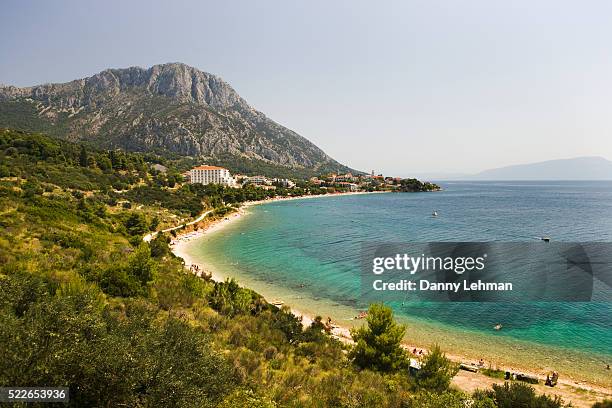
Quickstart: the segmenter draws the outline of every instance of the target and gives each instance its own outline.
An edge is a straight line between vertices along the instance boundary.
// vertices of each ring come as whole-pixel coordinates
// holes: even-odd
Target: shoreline
[[[191,265],[198,265],[201,272],[211,273],[211,278],[216,281],[222,281],[226,278],[216,270],[213,265],[201,261],[197,262],[187,253],[185,245],[204,236],[220,230],[231,223],[249,214],[248,208],[253,206],[280,201],[328,197],[336,197],[346,195],[371,194],[388,193],[384,191],[380,192],[358,192],[308,196],[290,197],[281,197],[270,199],[243,203],[237,211],[217,220],[213,220],[203,228],[178,236],[172,241],[171,250],[178,257],[182,257],[188,269]],[[611,390],[601,385],[589,382],[575,380],[571,377],[566,377],[559,380],[557,387],[550,388],[540,384],[535,386],[539,393],[557,394],[563,397],[566,401],[571,400],[574,406],[590,407],[594,402],[604,397],[610,398],[612,394]],[[460,370],[452,383],[464,390],[471,390],[489,387],[493,383],[503,383],[503,380],[486,376],[481,373],[477,374]],[[353,343],[350,333],[350,325],[338,319],[332,319],[332,336],[342,342],[348,344]],[[271,303],[283,303],[290,307],[292,313],[302,320],[304,327],[308,326],[314,319],[315,313],[305,313],[283,302],[282,295],[278,298],[270,298],[266,295],[266,300]],[[528,367],[515,367],[505,366],[500,369],[523,373],[544,380],[543,374]],[[474,358],[460,353],[447,353],[447,357],[456,362],[473,365],[475,362]],[[410,352],[414,349],[428,351],[424,347],[411,345],[404,341],[402,345],[408,352],[410,357],[419,357]],[[352,321],[357,324],[361,320],[363,324],[366,319],[356,319]],[[490,368],[486,365],[480,368]]]
[[[389,191],[381,191],[367,192],[361,191],[359,192],[353,192],[298,196],[284,197],[278,197],[262,200],[244,202],[236,211],[220,219],[213,220],[202,228],[198,228],[197,230],[184,233],[173,238],[170,247],[175,256],[184,259],[186,267],[193,265],[204,266],[200,263],[194,262],[189,254],[187,254],[182,246],[187,243],[211,233],[215,232],[223,228],[231,222],[249,214],[248,208],[259,205],[276,202],[331,197],[348,196],[370,194],[381,194],[392,193]],[[162,232],[166,232],[179,229],[183,226],[188,226],[193,225],[197,227],[197,224],[205,220],[205,216],[212,211],[208,210],[203,213],[193,221],[174,227],[163,230]],[[213,281],[223,281],[225,278],[213,270],[209,270]],[[157,233],[150,233],[145,236],[144,240],[147,242]]]

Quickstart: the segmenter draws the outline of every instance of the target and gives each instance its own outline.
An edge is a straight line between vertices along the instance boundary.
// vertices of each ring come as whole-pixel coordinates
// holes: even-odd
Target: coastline
[[[278,198],[244,203],[237,211],[220,219],[214,220],[196,231],[183,234],[174,239],[171,245],[172,252],[177,256],[184,259],[186,268],[192,265],[198,265],[201,271],[211,274],[212,280],[221,281],[226,278],[211,264],[198,259],[197,261],[188,253],[186,246],[193,241],[220,230],[251,212],[247,210],[253,206],[279,201],[329,197],[336,197],[346,195],[384,193],[386,192],[354,192],[323,195]],[[575,380],[571,377],[566,376],[559,381],[559,385],[555,388],[549,388],[542,385],[535,386],[539,393],[558,394],[566,400],[571,400],[574,406],[591,406],[593,402],[605,397],[611,398],[612,393],[610,389],[594,383]],[[465,390],[490,387],[491,383],[500,383],[504,381],[482,375],[460,370],[453,382],[458,387]],[[333,319],[334,324],[332,330],[332,336],[345,343],[352,343],[350,332],[351,324],[339,319]],[[535,376],[543,380],[543,374],[537,367],[513,366],[504,365],[504,369]],[[314,318],[315,314],[311,312],[304,312],[289,305],[293,314],[300,318],[306,327]],[[474,364],[474,357],[455,353],[446,353],[451,360],[468,364]],[[277,299],[276,295],[266,297],[269,302],[273,303],[289,299],[280,295]],[[409,351],[414,349],[426,351],[423,347],[403,343],[404,347]],[[365,320],[355,320],[350,323],[363,324]]]
[[[392,193],[389,191],[375,191],[373,192],[354,192],[338,193],[319,195],[311,195],[291,197],[277,197],[265,200],[249,201],[242,204],[236,211],[220,219],[214,220],[203,227],[191,232],[182,234],[173,239],[170,245],[171,250],[175,256],[183,259],[186,268],[190,270],[192,265],[197,265],[199,269],[198,275],[205,273],[210,274],[212,281],[223,282],[226,277],[221,274],[209,264],[201,262],[195,262],[191,255],[186,251],[185,245],[197,239],[199,239],[222,229],[231,223],[249,214],[248,209],[254,206],[276,202],[331,197],[348,196],[370,194],[381,194]],[[353,342],[350,333],[350,327],[333,324],[331,331],[333,337],[342,342],[348,344]],[[314,320],[314,315],[298,310],[291,306],[291,311],[296,317],[300,318],[305,327],[311,324]],[[192,222],[184,224],[197,226],[205,217],[199,216],[196,222]],[[280,299],[265,299],[271,303],[281,301]],[[180,228],[180,226],[168,229],[168,231]],[[204,215],[211,211],[205,211]]]
[[[202,237],[220,230],[232,222],[244,216],[249,214],[248,209],[254,206],[270,203],[284,201],[302,200],[318,198],[348,196],[370,194],[381,194],[392,193],[388,191],[376,191],[372,192],[353,192],[285,197],[277,197],[269,199],[245,202],[234,212],[222,218],[212,221],[201,228],[179,235],[173,239],[170,245],[171,249],[175,256],[184,259],[186,268],[193,265],[203,266],[201,262],[195,262],[192,258],[184,249],[185,244]],[[205,221],[205,216],[212,211],[205,211],[193,221],[179,226],[166,229],[161,232],[165,232],[179,229],[184,225],[197,227],[200,222]],[[211,279],[215,281],[222,281],[226,278],[212,268],[209,268],[205,271],[211,274]],[[306,318],[312,320],[309,316],[305,316],[298,311],[292,310],[296,316]],[[146,235],[144,239],[148,243],[154,235],[152,233]]]

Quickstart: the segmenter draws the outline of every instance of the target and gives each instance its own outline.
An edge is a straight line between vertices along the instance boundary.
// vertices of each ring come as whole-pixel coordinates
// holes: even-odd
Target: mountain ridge
[[[355,171],[336,161],[311,142],[293,131],[275,122],[249,105],[229,84],[219,77],[181,63],[167,63],[145,68],[136,67],[107,69],[91,76],[64,83],[52,83],[26,87],[0,86],[0,126],[47,133],[75,141],[88,141],[103,147],[118,147],[132,151],[161,150],[176,154],[210,160],[229,155],[237,159],[261,161],[288,168],[307,169],[314,172],[331,171]]]
[[[512,165],[491,169],[485,170],[474,175],[461,178],[468,180],[612,180],[612,162],[600,156],[582,156],[573,158],[549,160],[531,163]]]

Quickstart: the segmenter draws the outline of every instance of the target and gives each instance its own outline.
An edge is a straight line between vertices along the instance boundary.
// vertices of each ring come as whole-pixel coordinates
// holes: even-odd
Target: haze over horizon
[[[612,157],[610,98],[612,87],[612,47],[607,40],[612,34],[607,17],[612,13],[612,4],[594,1],[580,3],[543,1],[506,4],[474,1],[468,3],[387,1],[373,7],[370,2],[312,2],[295,5],[279,1],[260,3],[241,1],[224,4],[209,2],[178,2],[173,5],[153,2],[86,4],[70,0],[60,3],[7,1],[3,7],[5,22],[0,28],[0,50],[5,57],[0,63],[0,84],[26,86],[49,82],[64,82],[92,75],[107,68],[120,68],[178,61],[222,77],[256,109],[312,141],[334,158],[356,169],[408,176],[412,173],[473,173],[504,166],[584,156]],[[19,42],[12,41],[18,32]]]

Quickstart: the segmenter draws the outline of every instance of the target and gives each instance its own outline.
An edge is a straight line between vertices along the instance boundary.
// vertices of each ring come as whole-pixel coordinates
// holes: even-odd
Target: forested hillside
[[[561,402],[537,395],[526,385],[515,384],[467,395],[448,386],[457,368],[436,348],[421,360],[422,368],[415,376],[409,373],[407,353],[398,345],[406,328],[395,323],[390,309],[381,305],[372,305],[365,327],[352,333],[357,345],[344,345],[328,335],[320,318],[307,328],[287,309],[272,307],[258,294],[231,281],[220,283],[193,275],[183,268],[182,260],[173,256],[168,247],[169,237],[161,234],[148,244],[142,241],[144,234],[192,217],[205,209],[215,209],[210,218],[222,216],[241,201],[259,199],[270,192],[253,188],[226,189],[216,186],[181,185],[178,169],[169,162],[166,174],[151,170],[151,164],[163,161],[157,156],[98,149],[45,136],[4,129],[0,131],[0,310],[0,386],[69,386],[71,407],[403,407],[560,407]]]

